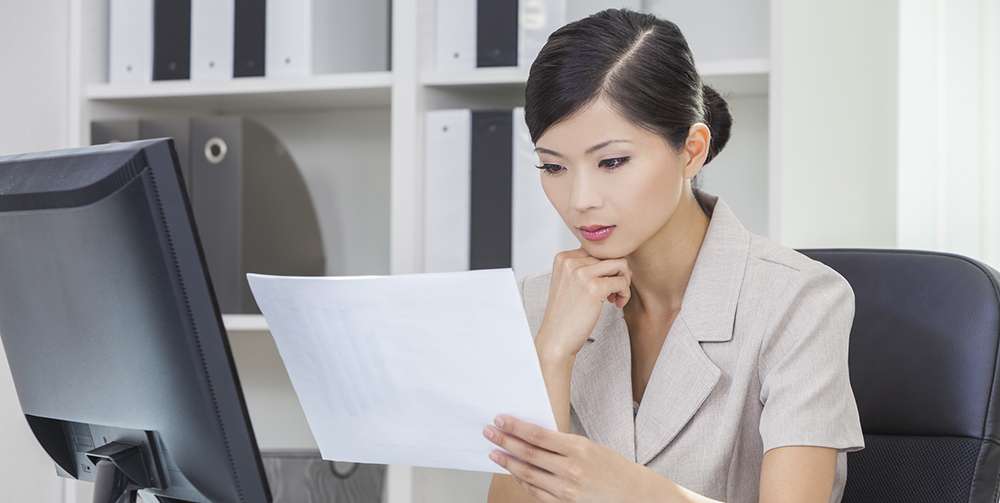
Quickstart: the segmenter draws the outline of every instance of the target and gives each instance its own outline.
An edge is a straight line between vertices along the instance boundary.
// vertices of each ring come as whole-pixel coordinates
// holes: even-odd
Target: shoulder
[[[788,307],[806,307],[802,304],[812,304],[809,299],[819,302],[834,302],[847,297],[853,307],[853,292],[848,282],[838,273],[826,265],[810,258],[795,250],[782,246],[763,237],[751,234],[750,248],[744,287],[744,299],[757,298],[770,302],[772,308]]]

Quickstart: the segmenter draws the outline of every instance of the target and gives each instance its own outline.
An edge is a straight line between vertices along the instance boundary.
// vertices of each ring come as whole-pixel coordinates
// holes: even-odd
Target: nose
[[[570,205],[575,211],[584,212],[590,209],[599,207],[603,202],[603,197],[598,180],[590,170],[580,169],[574,173],[570,199]]]

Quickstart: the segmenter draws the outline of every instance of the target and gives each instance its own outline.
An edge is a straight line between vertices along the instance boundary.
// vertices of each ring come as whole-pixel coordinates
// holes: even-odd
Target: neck
[[[662,315],[676,314],[680,309],[682,300],[710,221],[691,191],[684,191],[676,210],[665,226],[648,241],[627,257],[632,273],[632,298],[625,309],[635,314],[658,317]]]

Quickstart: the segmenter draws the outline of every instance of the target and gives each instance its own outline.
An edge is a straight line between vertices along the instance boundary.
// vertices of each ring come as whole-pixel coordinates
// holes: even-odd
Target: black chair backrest
[[[843,503],[997,502],[1000,491],[1000,435],[998,363],[998,342],[1000,335],[1000,277],[996,271],[980,262],[956,255],[922,251],[841,249],[833,250],[802,250],[804,254],[833,268],[848,280],[856,296],[856,312],[850,339],[849,365],[852,385],[857,400],[866,448],[848,456],[848,478]]]

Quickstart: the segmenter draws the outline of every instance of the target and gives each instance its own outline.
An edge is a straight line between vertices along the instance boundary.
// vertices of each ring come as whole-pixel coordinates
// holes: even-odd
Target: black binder
[[[191,0],[154,0],[153,45],[153,80],[181,80],[190,78],[191,38]]]
[[[266,0],[235,0],[233,77],[265,76],[265,58]]]
[[[477,67],[517,66],[518,60],[518,0],[478,0],[477,9]]]
[[[471,175],[470,242],[470,270],[511,267],[512,197],[513,124],[511,111],[473,111],[472,116]]]

